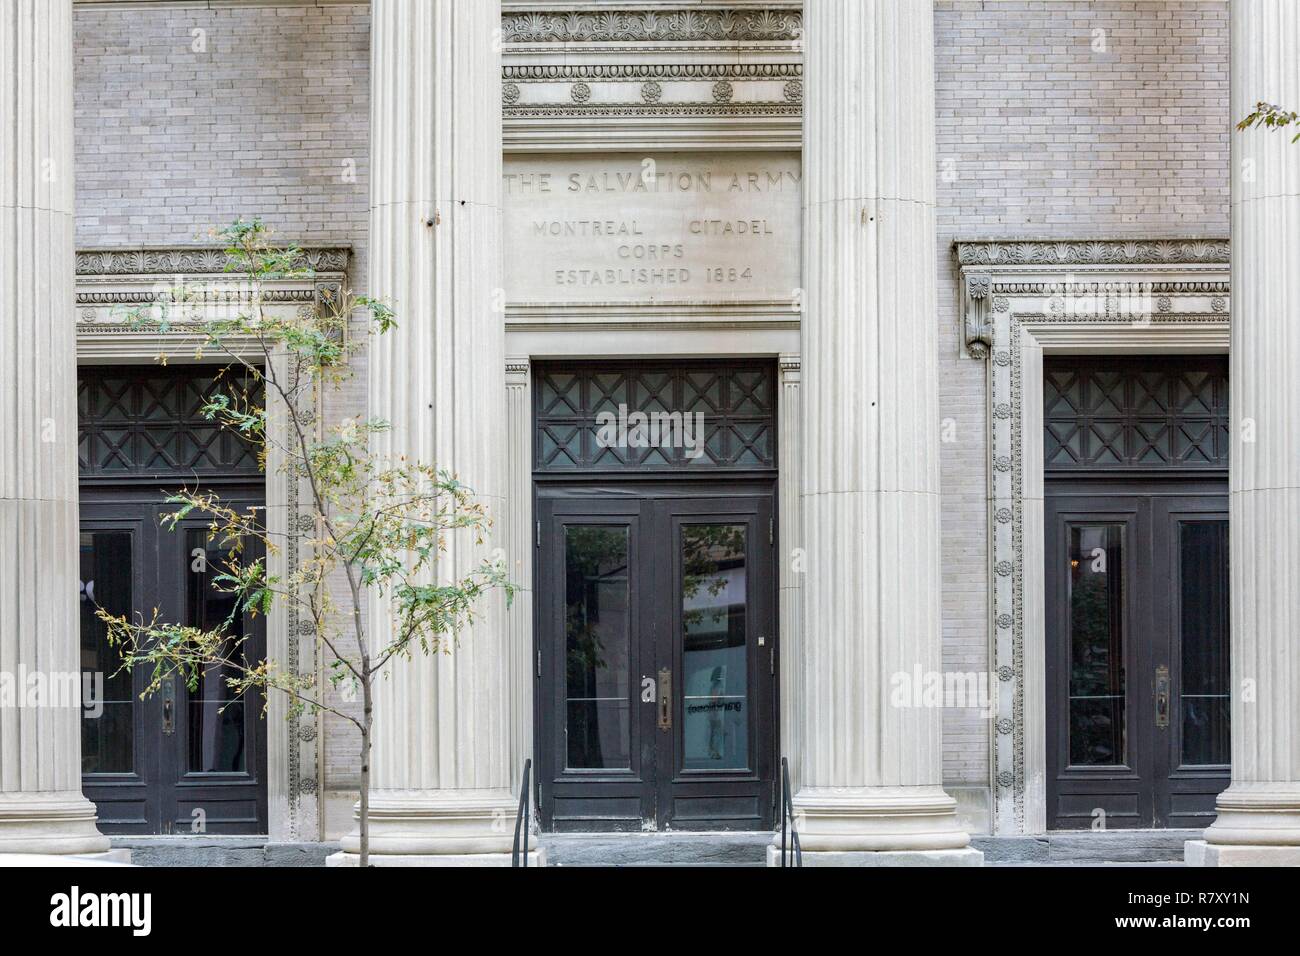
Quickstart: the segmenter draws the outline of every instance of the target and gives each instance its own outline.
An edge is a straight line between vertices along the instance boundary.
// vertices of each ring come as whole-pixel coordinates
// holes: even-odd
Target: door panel
[[[236,672],[213,667],[200,674],[192,691],[177,677],[168,681],[160,698],[162,807],[164,832],[197,832],[215,834],[266,833],[263,695],[254,691],[236,698],[225,681]],[[171,528],[160,529],[159,576],[170,619],[203,629],[221,629],[231,636],[229,652],[257,662],[265,657],[264,619],[234,614],[234,599],[215,588],[217,576],[225,571],[232,552],[219,541],[207,541],[209,520],[197,513]],[[240,510],[257,503],[228,495],[222,497],[229,506]],[[173,509],[161,508],[157,513],[159,521]],[[250,552],[242,560],[254,560],[259,555]]]
[[[1195,828],[1208,826],[1215,818],[1215,800],[1230,780],[1229,709],[1230,702],[1228,520],[1226,500],[1213,497],[1181,497],[1153,501],[1158,569],[1168,591],[1168,631],[1165,644],[1170,696],[1167,721],[1157,729],[1164,734],[1158,773],[1169,796],[1160,826]]]
[[[1049,570],[1047,604],[1049,647],[1047,676],[1049,713],[1048,764],[1054,783],[1055,827],[1088,828],[1103,814],[1108,828],[1145,826],[1151,815],[1151,795],[1141,784],[1152,776],[1149,743],[1135,726],[1140,720],[1140,683],[1130,676],[1141,673],[1150,627],[1148,603],[1141,598],[1137,559],[1147,520],[1140,499],[1069,498],[1049,502],[1046,543]]]
[[[539,633],[550,638],[539,650],[539,785],[544,826],[562,830],[640,830],[653,812],[653,709],[644,707],[644,680],[653,672],[652,655],[644,646],[641,601],[644,588],[641,502],[594,499],[539,501],[539,523],[544,532],[539,545],[538,590]]]
[[[763,599],[775,593],[771,578],[770,499],[752,498],[735,500],[708,499],[658,502],[657,527],[668,531],[663,577],[656,593],[672,595],[667,608],[672,621],[662,630],[669,642],[659,648],[660,657],[674,674],[673,733],[660,737],[661,748],[672,750],[659,756],[660,775],[659,822],[661,829],[764,829],[770,819],[772,796],[772,674],[775,653],[771,601]]]
[[[142,745],[145,729],[154,723],[153,702],[139,699],[144,687],[144,674],[121,671],[119,653],[106,642],[107,629],[95,615],[100,606],[113,615],[134,615],[156,606],[155,582],[144,574],[144,556],[156,549],[156,526],[137,511],[135,518],[116,508],[83,504],[80,537],[80,669],[97,702],[83,710],[81,725],[83,790],[97,806],[100,826],[112,833],[145,834],[156,832],[158,816],[157,791],[151,786],[157,776],[157,750]]]
[[[1229,781],[1228,726],[1229,676],[1227,501],[1222,495],[1177,495],[1176,485],[1166,484],[1141,495],[1072,494],[1060,486],[1049,492],[1047,507],[1048,718],[1049,828],[1089,828],[1104,817],[1104,827],[1202,827],[1213,820],[1215,799]]]
[[[774,730],[775,614],[769,491],[730,498],[581,494],[554,490],[538,498],[538,760],[542,824],[553,830],[754,829],[770,825]]]
[[[116,834],[202,833],[258,834],[267,832],[265,727],[260,693],[234,700],[222,674],[212,670],[200,676],[193,696],[178,676],[165,681],[161,692],[142,698],[150,676],[140,667],[133,673],[120,672],[120,653],[107,645],[94,609],[101,606],[113,613],[152,616],[156,608],[160,620],[210,628],[230,618],[234,601],[212,588],[228,554],[207,538],[208,521],[197,513],[171,530],[161,520],[175,509],[158,504],[156,492],[83,488],[81,512],[82,609],[82,672],[103,674],[103,712],[83,716],[83,790],[96,804],[104,831]],[[246,639],[245,654],[258,661],[266,654],[262,620],[240,615],[229,621],[230,633]],[[214,488],[235,508],[260,504],[260,498]]]

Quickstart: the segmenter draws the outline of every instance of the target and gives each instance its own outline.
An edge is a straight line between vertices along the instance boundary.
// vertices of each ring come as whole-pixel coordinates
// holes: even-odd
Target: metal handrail
[[[530,784],[531,767],[532,761],[529,759],[525,761],[520,796],[515,825],[512,853],[512,867],[528,867],[528,845],[530,825],[530,803],[528,799]],[[522,856],[521,853],[521,832],[522,834]]]
[[[781,867],[786,867],[792,864],[788,860],[793,859],[793,866],[802,868],[802,854],[799,836],[795,827],[788,762],[786,758],[782,756],[781,761],[782,782],[781,861]],[[790,839],[790,851],[787,850],[787,828]]]

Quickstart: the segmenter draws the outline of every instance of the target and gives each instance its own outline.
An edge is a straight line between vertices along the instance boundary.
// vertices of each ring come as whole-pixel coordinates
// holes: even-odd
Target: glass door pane
[[[1123,586],[1124,526],[1119,524],[1074,525],[1069,528],[1068,631],[1070,657],[1068,714],[1070,766],[1114,765],[1127,763],[1124,646],[1124,591]]]
[[[629,548],[630,536],[628,526],[565,525],[565,680],[567,767],[572,770],[631,769]]]
[[[1181,760],[1184,765],[1226,765],[1230,763],[1229,734],[1230,695],[1229,638],[1228,522],[1220,520],[1179,522],[1181,693],[1182,750]]]
[[[683,767],[687,770],[735,770],[749,767],[747,524],[684,524],[681,528],[681,612],[684,679],[683,688]]]
[[[80,668],[83,675],[82,774],[107,774],[130,773],[134,771],[134,695],[132,674],[122,670],[120,651],[108,644],[106,627],[96,614],[101,608],[114,616],[130,616],[134,610],[133,579],[134,563],[132,534],[127,531],[91,530],[80,533]]]
[[[188,767],[191,773],[247,773],[247,701],[234,693],[227,681],[239,672],[224,666],[212,666],[199,675],[197,688],[188,695]],[[215,586],[217,577],[228,570],[232,552],[217,542],[209,542],[206,530],[187,529],[184,560],[188,563],[187,624],[202,630],[224,633],[230,638],[228,658],[244,654],[245,616],[236,612],[236,596],[224,593]]]

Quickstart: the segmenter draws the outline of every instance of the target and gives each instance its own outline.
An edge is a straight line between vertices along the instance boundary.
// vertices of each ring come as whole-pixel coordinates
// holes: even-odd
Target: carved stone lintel
[[[993,324],[990,313],[991,305],[991,276],[985,272],[966,275],[963,293],[964,343],[971,357],[980,361],[988,358],[993,342]]]
[[[1226,265],[1229,261],[1228,241],[1221,238],[1172,238],[1166,239],[1008,240],[980,241],[964,241],[957,243],[957,255],[960,266],[1022,266],[1029,265],[1058,267],[1077,266],[1154,265]]]
[[[762,10],[686,10],[666,12],[653,9],[581,12],[560,11],[534,12],[509,12],[502,16],[501,37],[505,44],[568,43],[720,42],[795,42],[803,37],[803,18],[795,3],[775,3]]]
[[[230,273],[228,268],[232,263],[230,256],[220,247],[188,247],[88,250],[78,251],[76,255],[77,276],[222,275],[238,278],[238,273]],[[304,247],[297,267],[317,273],[347,272],[351,251],[350,247]]]

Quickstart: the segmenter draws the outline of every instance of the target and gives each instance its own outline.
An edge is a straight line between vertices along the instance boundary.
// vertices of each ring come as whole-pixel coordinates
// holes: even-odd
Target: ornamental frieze
[[[798,9],[778,9],[753,11],[721,10],[634,10],[586,13],[574,11],[505,13],[502,18],[502,40],[508,44],[541,43],[643,42],[798,41],[803,36],[803,16]]]
[[[960,265],[1025,265],[1068,266],[1137,264],[1148,265],[1177,264],[1229,264],[1229,244],[1226,240],[1210,239],[1169,239],[1165,240],[1103,240],[1057,241],[1017,240],[989,242],[962,242],[958,244],[958,260]]]
[[[76,273],[80,276],[123,276],[231,274],[232,259],[224,250],[206,247],[163,249],[136,249],[79,251],[76,256]],[[346,273],[351,250],[345,247],[311,247],[302,249],[302,257],[295,265],[298,269],[323,273]]]

